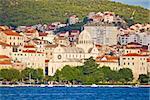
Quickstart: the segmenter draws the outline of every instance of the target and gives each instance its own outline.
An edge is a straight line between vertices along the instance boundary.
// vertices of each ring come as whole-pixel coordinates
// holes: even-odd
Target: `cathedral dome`
[[[79,37],[79,41],[86,41],[84,40],[88,41],[86,40],[91,41],[92,41],[91,35],[90,34],[87,30],[84,30],[80,33]]]

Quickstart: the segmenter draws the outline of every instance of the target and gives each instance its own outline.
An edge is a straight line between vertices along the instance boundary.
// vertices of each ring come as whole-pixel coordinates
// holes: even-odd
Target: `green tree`
[[[1,78],[6,80],[9,81],[19,81],[21,79],[21,75],[19,71],[15,69],[1,69],[0,74]]]
[[[83,69],[83,73],[84,75],[88,75],[93,73],[97,71],[95,70],[97,70],[99,65],[97,64],[93,58],[94,57],[91,57],[85,61],[83,67],[82,65]]]
[[[104,74],[104,80],[107,81],[112,80],[112,75],[111,77],[112,73],[112,69],[111,71],[110,67],[106,66],[103,66],[101,69]]]
[[[68,65],[67,65],[63,67],[63,70],[62,68],[60,72],[59,70],[57,71],[56,72],[55,76],[54,76],[56,80],[66,81],[70,81],[77,80],[80,74],[80,70],[76,68],[72,67]]]
[[[23,70],[22,69],[21,75],[22,73],[22,79],[27,80],[30,78],[35,80],[39,79],[37,80],[42,80],[44,76],[43,71],[42,69],[37,69],[27,68]]]
[[[44,74],[42,69],[38,68],[37,70],[36,68],[36,72],[35,76],[36,74],[35,78],[39,80],[42,80],[44,78]]]
[[[134,80],[133,79],[133,77],[132,70],[128,68],[124,68],[119,70],[120,80],[125,80],[126,82]]]
[[[149,77],[150,78],[149,76],[145,74],[141,74],[141,76],[140,74],[138,79],[140,83],[148,83],[150,81]]]

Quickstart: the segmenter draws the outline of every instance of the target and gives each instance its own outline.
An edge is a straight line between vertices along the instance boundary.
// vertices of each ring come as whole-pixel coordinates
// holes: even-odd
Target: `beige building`
[[[0,41],[0,55],[5,55],[9,56],[9,54],[12,50],[12,46],[3,42]]]
[[[111,70],[119,70],[120,69],[119,62],[119,57],[115,56],[106,55],[102,56],[98,56],[96,59],[97,64],[99,64],[99,67],[107,66],[110,67]]]
[[[38,52],[34,50],[24,50],[21,52],[13,52],[12,51],[11,56],[14,61],[19,61],[23,63],[24,65],[25,66],[29,68],[34,68],[35,69],[40,68],[44,70],[45,70],[45,61],[46,57],[45,59],[45,54],[41,52]]]
[[[70,46],[66,46],[68,47],[58,45],[55,49],[54,48],[52,54],[52,58],[49,62],[48,67],[48,73],[49,71],[48,75],[53,76],[57,70],[57,69],[61,69],[62,68],[66,65],[75,66],[79,66],[83,64],[83,60],[91,57],[91,56],[95,58],[96,58],[99,53],[98,49],[96,47],[93,42],[92,43],[91,37],[89,33],[85,31],[84,31],[80,34],[78,43],[72,47]]]
[[[137,54],[141,53],[140,48],[121,48],[123,49],[119,49],[119,55],[121,55],[131,53],[137,53]]]
[[[148,64],[147,59],[150,57],[148,55],[144,55],[135,53],[130,53],[120,56],[120,66],[123,68],[130,68],[132,70],[133,74],[135,80],[137,80],[140,74],[147,74],[148,70],[150,66]]]
[[[70,44],[69,39],[66,37],[60,36],[56,36],[58,37],[55,37],[53,41],[54,41],[55,44],[64,45],[65,46],[69,46]]]
[[[7,69],[12,68],[12,64],[13,64],[11,61],[11,60],[8,56],[4,55],[0,55],[0,69]]]
[[[23,46],[24,42],[24,40],[23,36],[16,32],[12,30],[4,30],[6,31],[2,31],[1,34],[0,39],[4,42],[10,45],[17,46]]]

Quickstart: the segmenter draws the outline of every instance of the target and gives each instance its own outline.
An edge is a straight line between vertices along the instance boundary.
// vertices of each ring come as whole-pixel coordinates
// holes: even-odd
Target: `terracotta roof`
[[[118,58],[120,57],[116,56],[105,55],[103,56],[99,56],[96,58],[101,58],[101,60],[104,56],[105,57],[110,60],[118,60]]]
[[[47,36],[49,34],[47,33],[39,33],[39,36]]]
[[[0,59],[6,58],[10,58],[8,56],[4,55],[0,55]]]
[[[2,31],[7,35],[12,36],[23,36],[18,33],[14,31],[10,30],[4,30],[6,31]]]
[[[28,29],[24,32],[29,33],[35,33],[37,31],[34,29]]]
[[[0,45],[5,46],[12,46],[8,44],[0,41]]]
[[[34,50],[23,50],[24,53],[41,53],[43,52],[38,52]]]
[[[129,53],[122,56],[149,56],[147,55],[139,54],[135,53]]]
[[[102,48],[102,45],[96,44],[95,46],[100,48],[101,46]]]
[[[33,45],[25,45],[24,48],[35,48],[35,46]]]
[[[118,62],[119,57],[115,56],[106,55],[102,56],[98,56],[96,59],[96,62],[115,62],[113,63]]]
[[[49,48],[54,48],[58,46],[58,44],[49,44],[51,45],[47,45],[44,47]]]
[[[4,61],[0,61],[0,65],[11,65],[12,64],[11,61],[6,60]]]

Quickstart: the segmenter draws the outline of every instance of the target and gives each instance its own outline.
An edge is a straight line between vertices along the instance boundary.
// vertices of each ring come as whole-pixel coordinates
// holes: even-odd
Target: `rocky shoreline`
[[[43,84],[39,85],[25,84],[23,85],[0,85],[0,87],[113,87],[111,88],[115,87],[115,88],[119,87],[117,88],[121,87],[125,88],[129,88],[132,87],[130,88],[135,87],[145,87],[150,88],[150,85],[94,85],[96,84],[90,85],[45,85]]]

